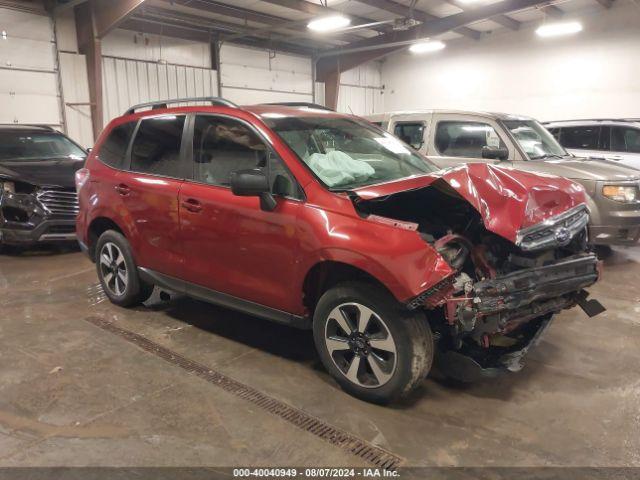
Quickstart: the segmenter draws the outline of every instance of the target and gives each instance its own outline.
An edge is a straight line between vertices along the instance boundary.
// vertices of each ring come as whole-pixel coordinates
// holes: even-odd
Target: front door
[[[487,163],[504,166],[511,166],[515,155],[515,149],[507,139],[497,123],[483,117],[449,114],[440,114],[436,113],[433,117],[433,122],[430,130],[427,154],[432,161],[441,168],[454,167],[466,163]],[[509,153],[507,159],[486,158],[486,150],[506,149]]]
[[[301,204],[299,187],[280,159],[249,124],[226,116],[200,115],[195,118],[193,140],[193,180],[185,182],[180,193],[181,217],[181,240],[185,253],[185,281],[202,287],[280,310],[291,312],[300,292],[291,292],[291,286],[298,267],[299,241],[297,218]],[[277,192],[277,206],[273,212],[260,209],[260,198],[235,196],[230,189],[231,172],[244,169],[261,169],[270,177],[272,186]]]

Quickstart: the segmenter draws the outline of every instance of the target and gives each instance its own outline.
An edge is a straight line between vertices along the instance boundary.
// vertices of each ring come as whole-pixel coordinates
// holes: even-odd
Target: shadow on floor
[[[64,242],[66,243],[39,244],[26,246],[6,245],[0,246],[0,255],[15,257],[41,257],[75,253],[80,251],[79,245],[75,242]]]
[[[298,329],[279,324],[271,321],[247,315],[221,307],[185,297],[176,297],[167,302],[154,303],[148,307],[160,310],[170,317],[202,330],[290,360],[316,363],[320,360],[316,355],[312,332]]]

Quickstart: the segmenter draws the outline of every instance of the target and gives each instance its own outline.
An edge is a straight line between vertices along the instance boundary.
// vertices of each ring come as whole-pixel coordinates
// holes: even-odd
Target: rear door
[[[130,162],[128,171],[119,172],[114,187],[123,204],[123,219],[127,224],[138,265],[172,277],[182,277],[183,253],[179,235],[179,217],[178,198],[188,164],[183,161],[184,155],[182,138],[185,131],[186,115],[160,115],[141,119],[139,123],[130,147]]]
[[[243,120],[221,115],[196,115],[193,127],[193,169],[192,180],[185,183],[180,193],[181,242],[185,253],[185,279],[188,283],[187,291],[195,295],[214,295],[221,293],[283,311],[292,311],[295,298],[291,291],[292,281],[296,276],[300,248],[297,219],[302,202],[302,192],[280,158],[251,125]],[[277,192],[277,207],[272,211],[261,210],[259,197],[241,197],[233,194],[229,185],[232,172],[244,169],[259,169],[269,175],[272,191]],[[198,287],[204,287],[210,291],[205,293]]]
[[[610,150],[608,158],[615,161],[619,161],[624,164],[635,168],[640,169],[640,128],[615,125],[611,127]]]
[[[510,166],[516,157],[516,152],[515,148],[505,135],[503,129],[493,120],[481,116],[454,114],[445,114],[435,113],[432,122],[428,138],[427,154],[432,161],[442,168],[452,167],[467,163],[488,163],[497,165]],[[507,148],[509,152],[508,160],[483,159],[483,148]]]
[[[563,126],[560,130],[560,142],[563,147],[575,155],[590,158],[605,158],[605,153],[600,146],[600,141],[602,129],[601,125],[583,125],[581,126]]]

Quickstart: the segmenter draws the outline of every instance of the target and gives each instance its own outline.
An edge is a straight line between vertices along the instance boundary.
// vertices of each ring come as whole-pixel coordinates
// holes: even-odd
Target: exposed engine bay
[[[516,371],[522,368],[521,358],[540,336],[556,312],[578,305],[591,317],[605,310],[596,300],[587,300],[588,293],[583,289],[596,282],[599,276],[599,263],[595,255],[589,251],[586,226],[588,215],[584,207],[577,208],[549,220],[538,226],[523,229],[515,243],[486,229],[479,212],[444,181],[437,181],[429,186],[368,200],[353,198],[357,210],[365,217],[373,216],[401,221],[403,228],[413,230],[442,256],[455,272],[408,303],[410,309],[426,309],[430,325],[438,340],[440,354],[448,358],[443,363],[454,377],[469,381],[478,376],[491,376],[502,370]]]

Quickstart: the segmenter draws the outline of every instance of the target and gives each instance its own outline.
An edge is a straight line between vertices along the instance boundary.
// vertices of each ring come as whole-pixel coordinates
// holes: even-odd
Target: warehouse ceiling
[[[395,51],[410,42],[427,36],[447,40],[465,37],[478,41],[498,30],[517,30],[525,23],[542,21],[546,19],[562,18],[564,14],[596,3],[607,9],[613,0],[573,0],[566,2],[523,0],[273,0],[130,0],[135,7],[118,26],[125,29],[203,41],[224,41],[253,45],[312,56],[339,57],[351,51],[370,52],[366,56],[366,60]],[[351,25],[339,31],[321,34],[310,31],[306,24],[312,19],[340,12],[351,19]],[[91,0],[57,0],[57,9],[69,8]],[[385,49],[388,44],[396,48]]]

